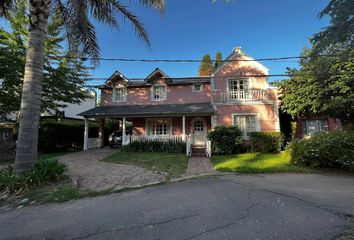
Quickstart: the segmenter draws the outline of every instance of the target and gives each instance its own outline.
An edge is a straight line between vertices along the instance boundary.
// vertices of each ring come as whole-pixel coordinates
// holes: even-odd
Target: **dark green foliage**
[[[327,133],[325,132],[315,135],[308,139],[298,140],[290,144],[286,150],[290,152],[291,158],[291,162],[296,165],[304,166],[319,167],[325,167],[344,168],[349,170],[354,171],[354,133],[347,131],[334,131]]]
[[[83,143],[84,123],[82,122],[66,121],[62,122],[50,121],[44,121],[40,123],[38,146],[39,152],[47,153],[67,151],[70,150],[81,150],[83,147]],[[89,137],[98,137],[98,123],[89,123]]]
[[[221,65],[222,63],[222,56],[221,52],[217,52],[216,55],[215,61],[214,68],[215,69]]]
[[[250,133],[250,137],[251,147],[252,152],[273,153],[278,153],[280,152],[283,141],[283,137],[281,133],[277,132],[252,132],[254,133]]]
[[[170,140],[166,141],[156,140],[147,140],[145,141],[137,141],[133,142],[128,145],[124,146],[122,149],[123,151],[132,152],[158,152],[175,153],[182,154],[186,153],[186,143],[182,141],[177,142],[175,141]]]
[[[213,72],[214,68],[212,63],[211,58],[209,54],[206,54],[203,58],[199,68],[199,76],[210,76]]]
[[[61,32],[61,21],[55,13],[49,20],[48,35],[45,44],[45,49],[46,59],[44,67],[44,72],[42,102],[41,107],[42,112],[46,111],[55,112],[60,107],[64,107],[66,103],[80,103],[85,97],[85,92],[81,91],[83,90],[87,82],[83,79],[88,76],[87,68],[81,60],[69,59],[58,57],[69,54],[63,47],[63,42],[65,42],[65,38]],[[8,19],[12,31],[8,31],[0,26],[0,78],[3,82],[0,86],[0,116],[5,117],[10,113],[19,111],[20,107],[21,93],[24,71],[25,59],[28,40],[28,18],[26,15],[27,4],[23,0],[17,2],[17,10],[9,15]]]
[[[59,181],[67,170],[67,164],[62,163],[55,159],[44,158],[39,160],[31,171],[22,175],[16,175],[12,165],[4,169],[0,169],[0,200],[13,194],[18,193],[31,188],[42,186],[51,182]]]
[[[234,126],[228,127],[222,126],[218,126],[214,128],[214,130],[208,133],[208,138],[211,140],[212,144],[212,153],[215,154],[230,154],[235,153],[240,149],[242,142],[242,133],[239,128],[238,128]]]

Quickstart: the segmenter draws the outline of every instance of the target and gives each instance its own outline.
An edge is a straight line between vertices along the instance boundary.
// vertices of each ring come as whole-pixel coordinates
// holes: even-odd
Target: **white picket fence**
[[[186,154],[188,157],[191,156],[192,152],[192,142],[191,137],[192,136],[188,135],[186,137]]]
[[[100,146],[100,142],[99,138],[88,138],[87,143],[87,148],[89,149],[94,148],[98,148]]]
[[[205,142],[206,149],[206,153],[207,157],[211,157],[211,141],[208,139],[206,139]]]
[[[182,142],[183,140],[183,136],[179,135],[160,135],[152,136],[138,135],[140,136],[132,135],[127,135],[127,138],[130,138],[130,142],[137,142],[148,141],[152,141],[157,140],[163,142],[171,141],[176,142]]]

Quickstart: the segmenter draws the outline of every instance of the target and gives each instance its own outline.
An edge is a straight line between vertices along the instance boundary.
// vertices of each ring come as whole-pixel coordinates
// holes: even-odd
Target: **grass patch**
[[[290,156],[285,153],[272,154],[258,153],[243,153],[245,154],[227,155],[218,155],[212,156],[212,162],[215,170],[222,171],[240,173],[270,173],[293,172],[303,173],[306,172],[314,172],[311,169],[302,167],[296,166],[291,165],[290,160]]]
[[[163,172],[167,173],[171,176],[179,176],[185,172],[187,168],[188,161],[188,157],[183,154],[159,153],[147,153],[121,152],[117,152],[103,159],[102,161],[121,164],[126,164],[133,165],[149,169],[155,171]]]

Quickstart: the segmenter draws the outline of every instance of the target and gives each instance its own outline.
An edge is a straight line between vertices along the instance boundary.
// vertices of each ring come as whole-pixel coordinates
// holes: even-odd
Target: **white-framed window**
[[[152,136],[171,135],[172,133],[172,120],[170,119],[147,119],[146,125],[147,131],[147,135]]]
[[[200,83],[196,83],[194,84],[193,85],[193,92],[202,92],[203,90],[203,85]]]
[[[228,93],[230,99],[235,100],[248,98],[247,97],[246,95],[249,93],[247,91],[249,87],[249,80],[244,78],[238,78],[236,79],[229,79],[228,81],[228,85],[227,89]]]
[[[127,95],[127,88],[124,86],[119,86],[121,87],[117,87],[113,89],[113,101],[116,102],[122,102],[126,101]]]
[[[152,100],[155,101],[159,101],[166,100],[167,98],[167,86],[165,85],[154,85],[152,88]]]
[[[244,140],[249,138],[249,133],[254,132],[259,132],[260,130],[260,117],[258,113],[245,113],[243,114],[233,114],[233,125],[236,126],[242,131]]]
[[[320,132],[327,131],[328,131],[328,121],[325,119],[318,119],[316,120],[305,120],[304,123],[304,134],[308,136],[310,136]]]

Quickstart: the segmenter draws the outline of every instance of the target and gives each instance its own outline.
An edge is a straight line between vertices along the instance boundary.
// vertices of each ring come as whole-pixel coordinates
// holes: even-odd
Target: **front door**
[[[205,144],[206,132],[206,124],[204,119],[200,118],[197,118],[192,120],[192,125],[191,123],[192,130],[193,144],[196,145],[203,145]]]

